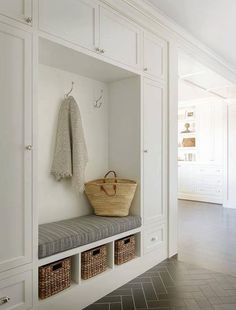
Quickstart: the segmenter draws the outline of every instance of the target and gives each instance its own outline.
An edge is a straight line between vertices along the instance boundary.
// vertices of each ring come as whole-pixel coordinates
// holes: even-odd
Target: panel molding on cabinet
[[[166,187],[164,175],[165,163],[164,156],[165,142],[164,131],[163,129],[165,125],[165,109],[164,105],[166,101],[166,90],[164,86],[152,80],[144,78],[144,86],[143,114],[144,148],[143,187],[144,220],[145,225],[156,221],[164,221],[166,217],[167,211],[166,199],[165,198],[166,194],[165,191]]]
[[[167,77],[167,42],[153,34],[152,33],[144,32],[143,47],[143,69],[146,75],[162,80],[165,80]]]
[[[0,3],[0,14],[24,23],[31,25],[32,17],[32,0],[17,0],[13,1],[5,0],[1,0]]]
[[[166,224],[160,224],[162,225],[155,224],[157,225],[154,225],[150,228],[146,228],[145,232],[144,233],[144,253],[146,254],[159,248],[165,245],[167,240],[166,235]]]
[[[32,78],[32,74],[31,34],[0,23],[0,57],[1,61],[0,90],[3,104],[1,105],[0,122],[0,153],[1,173],[0,184],[1,210],[0,225],[3,232],[0,236],[0,272],[28,263],[32,262],[32,172],[32,132],[31,123],[32,113],[31,109],[32,95],[31,82]]]
[[[117,13],[110,9],[104,7],[100,7],[100,42],[99,46],[103,54],[107,57],[120,62],[120,63],[134,67],[139,67],[139,57],[140,35],[140,31],[138,27]]]
[[[98,28],[98,6],[96,1],[92,0],[39,0],[39,26],[40,30],[44,31],[51,34],[70,42],[76,44],[94,51],[97,44],[98,34],[97,36]]]
[[[11,277],[1,280],[0,281],[0,303],[1,309],[5,309],[24,310],[32,308],[32,272],[28,271],[21,274],[17,274]]]

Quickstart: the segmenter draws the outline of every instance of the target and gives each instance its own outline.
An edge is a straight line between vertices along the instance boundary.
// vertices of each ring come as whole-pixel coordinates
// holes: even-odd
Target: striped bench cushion
[[[137,228],[141,226],[141,218],[138,216],[116,217],[104,217],[93,215],[88,215],[67,220],[39,225],[39,236],[38,257],[42,258],[74,248],[100,240],[111,236]]]

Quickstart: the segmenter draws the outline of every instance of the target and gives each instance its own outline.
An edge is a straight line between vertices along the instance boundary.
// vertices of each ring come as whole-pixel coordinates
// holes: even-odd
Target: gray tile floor
[[[206,310],[210,309],[217,310],[236,310],[236,210],[230,209],[225,209],[220,205],[209,204],[189,201],[179,201],[179,256],[178,260],[173,259],[164,261],[128,283],[86,308],[86,310],[140,310],[144,309],[183,310]]]
[[[210,309],[219,310],[236,310],[236,277],[215,272],[173,259],[165,261],[149,270],[143,274],[86,308],[86,310],[141,310],[145,309],[160,310],[206,310]]]
[[[179,200],[179,238],[178,251],[179,259],[186,262],[194,263],[203,267],[217,271],[233,274],[236,276],[236,209],[228,209],[224,208],[220,205]]]

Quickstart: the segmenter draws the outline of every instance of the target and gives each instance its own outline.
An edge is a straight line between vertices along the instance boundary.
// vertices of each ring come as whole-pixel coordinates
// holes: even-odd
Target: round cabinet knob
[[[95,47],[95,51],[97,52],[101,52],[100,51],[99,47]]]
[[[100,53],[104,54],[105,52],[105,50],[104,49],[100,49]]]
[[[148,153],[148,150],[146,149],[142,152],[147,153]]]
[[[151,240],[153,242],[157,240],[157,237],[152,237]]]
[[[148,70],[148,68],[146,67],[143,69],[146,73]]]
[[[28,24],[31,24],[32,22],[32,18],[30,17],[26,17],[25,20]]]
[[[10,301],[10,297],[6,296],[1,298],[0,299],[0,305],[2,305],[8,303]]]
[[[31,151],[33,147],[31,146],[33,145],[28,145],[24,148],[26,148],[26,150]]]

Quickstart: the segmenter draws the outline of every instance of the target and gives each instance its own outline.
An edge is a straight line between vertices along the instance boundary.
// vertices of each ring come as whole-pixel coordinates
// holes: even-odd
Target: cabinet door
[[[202,162],[213,162],[214,160],[214,123],[213,108],[213,104],[211,103],[202,103],[204,104],[200,104],[196,105],[196,115],[197,119],[196,121],[197,143],[197,147],[199,156],[199,160]]]
[[[100,10],[100,49],[103,51],[105,56],[118,61],[126,65],[137,67],[139,63],[139,58],[138,51],[140,36],[139,29],[130,22],[116,13],[108,9],[101,7]]]
[[[143,69],[146,74],[162,80],[166,79],[167,63],[167,42],[157,37],[150,33],[144,33],[144,38],[143,57],[143,65],[144,65]]]
[[[0,118],[0,195],[1,199],[0,210],[0,272],[7,269],[12,268],[31,261],[31,232],[32,228],[31,195],[31,112],[31,34],[0,24],[0,91],[1,95]]]
[[[163,194],[164,187],[163,174],[164,161],[163,160],[163,120],[164,114],[163,112],[165,96],[164,88],[151,80],[145,79],[144,82],[144,105],[143,112],[144,120],[143,118],[144,134],[144,170],[143,174],[144,180],[144,219],[144,223],[147,224],[154,221],[160,220],[164,220],[166,211]]]
[[[39,28],[44,31],[81,46],[87,48],[94,50],[95,46],[96,35],[95,30],[97,21],[98,7],[95,1],[89,0],[39,0]]]
[[[0,14],[4,15],[22,22],[31,24],[32,10],[32,4],[31,0],[0,0]]]

